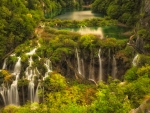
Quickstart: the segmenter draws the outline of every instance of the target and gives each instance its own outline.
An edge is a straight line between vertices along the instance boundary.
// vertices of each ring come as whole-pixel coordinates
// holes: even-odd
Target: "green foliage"
[[[147,75],[144,75],[138,78],[136,79],[138,80],[128,83],[127,86],[124,88],[126,88],[125,93],[127,94],[133,108],[135,108],[139,106],[143,100],[145,96],[149,94],[150,93],[149,89],[150,87],[149,83],[150,85],[150,80]]]
[[[66,82],[65,78],[61,75],[57,73],[53,73],[53,72],[48,75],[51,77],[47,77],[44,81],[43,84],[46,90],[52,91],[56,92],[54,91],[58,91],[64,89],[66,86]]]
[[[125,113],[129,112],[129,111],[131,108],[130,102],[124,93],[124,88],[121,88],[123,87],[114,82],[110,83],[112,84],[106,85],[101,83],[96,94],[96,98],[91,105],[91,106],[88,111],[88,113],[95,113],[99,112],[104,113]]]
[[[140,0],[136,1],[132,1],[120,0],[122,1],[116,0],[118,1],[114,0],[105,0],[107,1],[99,0],[95,0],[93,4],[92,5],[92,11],[94,12],[103,13],[101,14],[106,14],[112,18],[114,19],[118,19],[122,22],[126,24],[131,25],[135,24],[138,20],[140,16],[140,8],[141,4],[142,4]]]
[[[54,19],[50,19],[48,24],[50,27],[54,27],[62,29],[63,28],[80,28],[81,26],[84,27],[82,26],[93,27],[100,27],[110,25],[116,25],[117,21],[115,20],[109,19],[111,18],[103,17],[105,18],[100,18],[86,19],[81,21],[73,20],[74,21],[70,20],[66,20]]]
[[[143,66],[137,70],[137,75],[141,76],[145,76],[143,75],[150,77],[150,65],[146,65],[144,66]]]
[[[128,69],[125,74],[124,77],[124,79],[130,82],[138,79],[138,75],[136,73],[138,69],[136,68],[138,67],[133,67],[129,69]]]
[[[82,37],[80,38],[79,43],[81,44],[81,48],[87,49],[91,49],[95,47],[95,44],[98,39],[96,36],[89,34],[87,35],[80,36]]]
[[[143,66],[147,64],[150,65],[150,56],[142,54],[139,55],[139,60],[138,65],[139,67]]]

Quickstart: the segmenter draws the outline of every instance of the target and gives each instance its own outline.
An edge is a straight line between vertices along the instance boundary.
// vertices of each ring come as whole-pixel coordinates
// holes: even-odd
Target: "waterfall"
[[[7,89],[3,86],[4,87],[0,87],[0,93],[2,97],[5,107],[8,103],[7,100],[8,102],[7,96],[8,98],[7,94],[8,96],[7,91]]]
[[[80,59],[79,54],[77,49],[76,47],[76,52],[77,62],[77,66],[78,72],[81,76],[82,74],[83,79],[85,76],[85,72],[84,69],[85,71],[84,66],[84,60],[82,59]]]
[[[35,55],[35,53],[37,49],[38,48],[34,48],[34,49],[27,53],[25,54],[27,55],[31,55],[31,57],[34,53]]]
[[[11,84],[11,87],[9,91],[10,95],[10,96],[9,100],[10,98],[9,102],[11,102],[8,104],[19,105],[19,97],[17,85],[17,81],[16,80],[12,82],[14,83]]]
[[[34,100],[34,102],[40,103],[39,102],[39,93],[38,95],[40,85],[39,83],[36,89]]]
[[[81,66],[80,59],[77,48],[76,50],[77,62],[78,69],[78,73],[81,74]]]
[[[49,72],[52,72],[52,64],[50,60],[48,59],[46,59],[46,63],[43,64],[46,66],[47,69],[47,73],[46,71],[44,78],[43,76],[43,80],[47,77],[48,77]]]
[[[98,81],[102,81],[103,79],[103,75],[102,74],[103,72],[102,67],[102,63],[101,54],[101,50],[100,48],[98,53],[99,61],[99,72]]]
[[[7,65],[7,62],[8,58],[5,58],[4,61],[2,69],[6,69]]]
[[[112,67],[112,71],[111,74],[114,79],[118,78],[116,77],[117,71],[117,65],[115,56],[113,55]]]
[[[17,60],[16,64],[14,68],[14,72],[13,73],[18,77],[19,73],[20,75],[21,67],[21,57],[18,57],[18,62]],[[18,79],[19,78],[17,78],[17,79]]]
[[[132,62],[133,66],[137,66],[138,62],[139,55],[137,54],[136,53],[135,57],[134,57]]]
[[[29,83],[28,88],[28,93],[29,99],[31,102],[32,104],[34,101],[34,83],[32,79]]]
[[[93,67],[94,62],[93,57],[91,61],[90,60],[90,65],[89,76],[89,80],[94,81],[95,81],[94,72],[94,65]]]
[[[15,79],[11,85],[10,89],[8,91],[8,95],[9,97],[8,98],[9,104],[18,105],[19,105],[19,101],[18,86],[17,87],[18,83],[17,85],[18,81],[21,69],[21,57],[18,57],[18,60],[15,65],[13,74],[14,74],[16,78]]]

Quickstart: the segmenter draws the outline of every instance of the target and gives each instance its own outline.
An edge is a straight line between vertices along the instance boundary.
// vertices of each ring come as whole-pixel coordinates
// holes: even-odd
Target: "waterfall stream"
[[[13,81],[9,90],[8,91],[8,97],[9,95],[8,100],[9,104],[18,105],[20,104],[19,101],[18,87],[17,84],[18,86],[18,81],[21,69],[21,57],[18,57],[18,60],[15,65],[13,75],[15,76],[15,80]]]
[[[80,59],[77,48],[76,50],[77,62],[78,69],[78,73],[81,74],[81,66]]]
[[[84,64],[84,60],[82,59],[80,59],[78,49],[76,47],[76,51],[77,63],[77,69],[79,74],[82,75],[83,79],[85,77]]]
[[[117,65],[115,56],[113,55],[112,67],[112,71],[111,74],[114,79],[118,78],[116,77],[117,71]]]
[[[5,58],[4,61],[2,69],[6,69],[7,65],[7,62],[8,58]]]
[[[99,72],[98,81],[102,81],[103,80],[103,76],[102,73],[103,75],[102,64],[101,53],[101,49],[100,48],[98,53],[99,61]]]
[[[132,62],[133,66],[137,66],[138,62],[139,55],[137,54],[136,53],[135,57],[134,57]]]

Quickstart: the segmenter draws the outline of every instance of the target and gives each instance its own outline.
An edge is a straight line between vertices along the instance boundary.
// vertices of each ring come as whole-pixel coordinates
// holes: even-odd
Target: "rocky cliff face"
[[[140,23],[141,21],[141,26],[146,28],[150,27],[150,0],[144,0],[142,4],[141,11],[142,14],[144,14],[143,18],[141,18]]]
[[[143,8],[142,8],[146,15],[149,16],[150,16],[150,0],[144,0],[143,3]]]

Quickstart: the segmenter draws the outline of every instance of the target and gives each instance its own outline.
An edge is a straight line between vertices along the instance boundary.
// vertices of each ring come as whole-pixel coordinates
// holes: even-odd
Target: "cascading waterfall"
[[[38,49],[36,48],[34,48],[34,49],[27,53],[25,54],[28,55],[33,56],[31,55],[35,54],[36,50]]]
[[[34,70],[32,67],[33,62],[32,55],[35,54],[35,53],[37,49],[38,48],[34,48],[34,49],[27,53],[26,54],[26,55],[30,55],[30,57],[28,63],[29,61],[29,66],[27,67],[25,72],[26,78],[30,81],[28,87],[28,97],[31,103],[35,102],[34,101],[35,95],[35,89],[34,91],[35,86],[34,81],[34,77],[37,76],[36,71],[39,75],[39,72],[36,67]]]
[[[112,73],[111,74],[114,79],[118,78],[116,77],[117,71],[117,64],[115,56],[113,55],[112,68]]]
[[[13,76],[14,74],[16,78],[15,79],[11,85],[10,90],[9,88],[8,93],[9,97],[8,98],[9,104],[18,105],[19,105],[19,98],[18,89],[17,84],[18,86],[18,81],[21,69],[21,57],[18,57],[18,60],[14,68]]]
[[[48,78],[48,73],[51,72],[52,72],[52,64],[50,60],[48,59],[46,59],[46,63],[43,64],[46,66],[47,70],[47,73],[46,71],[44,78],[43,76],[43,81],[47,76]]]
[[[93,67],[94,62],[93,58],[90,62],[90,66],[89,75],[89,80],[94,81],[95,81],[94,70],[94,65]]]
[[[81,74],[81,66],[80,59],[77,48],[76,50],[77,62],[78,69],[78,73]]]
[[[132,62],[133,66],[137,66],[138,62],[139,55],[137,54],[136,53],[135,57],[134,57]]]
[[[8,100],[7,96],[8,98],[7,89],[3,86],[1,87],[0,88],[0,93],[1,95],[5,106],[8,105]]]
[[[6,69],[7,65],[7,62],[8,58],[5,58],[4,61],[2,69]]]
[[[29,83],[28,88],[28,94],[30,102],[33,103],[34,101],[34,95],[35,97],[34,92],[34,81],[32,79]]]
[[[103,76],[102,73],[103,75],[102,64],[101,54],[101,50],[100,48],[98,53],[99,61],[99,71],[98,82],[103,80]]]
[[[78,72],[81,76],[82,74],[83,79],[85,77],[84,70],[84,63],[83,59],[80,59],[77,47],[76,49],[76,53],[77,61],[77,66]]]
[[[40,86],[40,83],[38,83],[38,85],[36,89],[34,100],[34,102],[40,103],[39,102],[39,94],[38,94]]]

